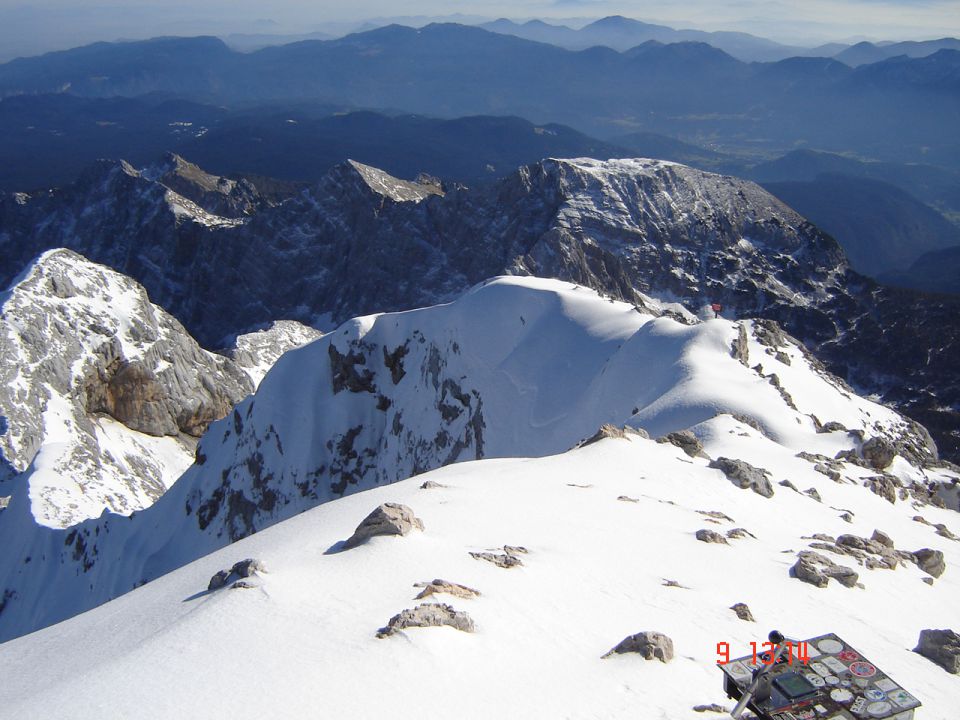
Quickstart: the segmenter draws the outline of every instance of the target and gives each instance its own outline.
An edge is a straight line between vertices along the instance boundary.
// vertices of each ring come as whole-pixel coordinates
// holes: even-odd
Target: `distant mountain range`
[[[653,40],[621,53],[601,46],[577,52],[461,25],[431,25],[419,30],[394,25],[332,41],[306,41],[245,54],[235,52],[215,38],[163,39],[135,43],[101,44],[0,64],[0,95],[62,91],[87,97],[132,96],[154,93],[231,106],[272,101],[310,101],[357,108],[382,108],[449,118],[467,115],[517,115],[537,124],[557,122],[603,138],[635,131],[653,132],[770,152],[792,148],[799,142],[821,148],[898,161],[918,161],[960,167],[960,139],[950,128],[960,125],[960,50],[941,50],[925,58],[898,57],[853,69],[837,61],[819,58],[794,58],[775,63],[744,63],[705,43],[661,44]]]
[[[839,44],[810,48],[784,45],[771,40],[746,33],[725,31],[708,32],[690,29],[680,30],[662,25],[648,23],[620,16],[608,16],[578,29],[537,20],[519,23],[503,18],[479,26],[490,31],[554,45],[574,50],[580,50],[596,46],[604,46],[620,51],[624,51],[651,40],[663,43],[692,42],[707,43],[743,61],[774,61],[800,55],[832,55],[848,46]]]

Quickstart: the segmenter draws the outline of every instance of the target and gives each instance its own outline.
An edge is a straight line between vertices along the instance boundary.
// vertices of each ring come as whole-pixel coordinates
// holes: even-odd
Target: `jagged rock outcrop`
[[[768,476],[770,475],[769,471],[753,466],[746,462],[738,459],[720,457],[710,462],[709,466],[721,470],[732,483],[743,489],[750,489],[759,494],[768,498],[773,496],[774,492]]]
[[[257,559],[245,559],[234,564],[230,570],[220,570],[212,576],[208,584],[208,591],[213,591],[222,588],[234,578],[246,578],[250,577],[256,573],[263,573],[267,571],[264,563]],[[232,587],[238,587],[239,583],[235,583]]]
[[[627,637],[601,657],[606,658],[614,654],[637,653],[647,660],[657,659],[664,663],[670,662],[674,656],[674,647],[672,639],[663,633],[652,631],[645,631]]]
[[[407,609],[392,617],[386,626],[377,631],[377,638],[386,638],[398,633],[405,629],[448,626],[460,631],[470,633],[474,632],[475,628],[474,622],[468,613],[456,610],[452,606],[445,604],[424,603],[411,609]]]
[[[738,618],[744,621],[755,622],[755,620],[750,609],[746,604],[741,602],[733,605],[730,609],[734,611]]]
[[[505,273],[565,278],[650,309],[649,294],[671,296],[693,312],[709,301],[719,301],[737,317],[760,316],[780,323],[850,381],[910,410],[916,418],[932,424],[949,457],[960,451],[949,431],[957,422],[951,407],[960,399],[960,375],[951,351],[960,336],[960,301],[883,288],[849,270],[839,245],[755,184],[657,160],[547,160],[522,168],[489,188],[440,190],[434,184],[403,181],[358,163],[344,163],[297,197],[249,216],[203,205],[210,186],[218,198],[226,187],[177,162],[174,170],[140,173],[124,163],[100,163],[71,187],[49,194],[8,196],[0,202],[0,255],[8,260],[0,273],[10,279],[30,257],[47,248],[66,246],[137,278],[159,304],[171,310],[201,341],[214,347],[224,338],[281,317],[311,323],[327,312],[335,321],[379,311],[420,307],[446,300],[482,279]],[[765,334],[776,357],[780,338],[771,330]]]
[[[913,553],[920,569],[935,578],[939,578],[944,573],[946,566],[943,552],[941,551],[928,548],[924,548]]]
[[[704,457],[702,442],[689,430],[682,430],[669,433],[658,439],[658,442],[663,442],[671,444],[681,449],[690,457]]]
[[[857,584],[859,577],[857,573],[850,568],[836,563],[821,554],[810,551],[799,551],[798,560],[791,569],[791,575],[802,581],[821,588],[826,587],[831,578],[836,580],[846,587],[852,588]]]
[[[345,549],[353,548],[365,542],[372,537],[394,535],[404,536],[415,530],[423,530],[424,526],[421,520],[415,516],[412,510],[407,506],[395,503],[385,503],[374,510],[360,523],[353,534],[344,544]]]
[[[707,543],[728,544],[727,538],[723,535],[714,531],[707,529],[701,529],[696,531],[695,536],[697,540]]]
[[[0,454],[10,473],[28,473],[36,518],[61,527],[98,515],[105,509],[126,515],[153,502],[193,460],[194,443],[211,422],[226,415],[253,387],[243,373],[229,359],[202,350],[174,318],[150,302],[144,289],[132,280],[64,249],[43,254],[5,295],[0,313],[0,413],[5,419],[0,436]],[[44,467],[71,482],[55,482],[48,475],[34,476],[29,468],[42,451]]]
[[[921,631],[918,644],[914,651],[924,656],[953,674],[960,674],[960,636],[955,631],[948,629],[938,630],[926,629]]]
[[[267,372],[285,352],[307,344],[323,336],[322,332],[299,322],[287,320],[278,320],[265,329],[255,331],[238,336],[231,347],[224,353],[229,357],[248,375],[255,386],[259,384]]]
[[[481,596],[480,591],[457,583],[454,583],[440,579],[435,579],[427,583],[416,583],[414,587],[423,587],[422,591],[414,599],[424,599],[435,594],[445,594],[464,599],[471,599]]]

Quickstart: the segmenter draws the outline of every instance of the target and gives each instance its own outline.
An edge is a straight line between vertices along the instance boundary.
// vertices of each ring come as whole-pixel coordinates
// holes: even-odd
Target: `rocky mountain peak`
[[[371,191],[396,202],[419,202],[431,196],[444,194],[441,188],[429,181],[425,182],[401,180],[390,175],[384,171],[349,159],[345,164],[339,167],[352,169]]]
[[[5,294],[0,312],[0,414],[3,418],[0,457],[13,488],[29,493],[33,515],[41,522],[60,527],[100,515],[105,508],[124,515],[152,503],[191,462],[195,439],[253,389],[248,377],[228,359],[203,351],[172,316],[150,302],[143,287],[127,277],[90,262],[70,250],[57,249],[42,254]]]

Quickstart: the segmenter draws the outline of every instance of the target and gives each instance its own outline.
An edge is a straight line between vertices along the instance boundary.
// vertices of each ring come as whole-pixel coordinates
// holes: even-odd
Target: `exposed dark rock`
[[[375,374],[369,369],[365,367],[366,359],[365,355],[351,347],[344,355],[331,343],[328,347],[330,362],[332,387],[335,394],[345,389],[355,393],[366,393],[375,394],[377,390],[374,381]]]
[[[864,442],[860,450],[862,456],[874,469],[881,470],[885,469],[890,465],[897,453],[895,446],[890,442],[884,438],[878,437],[873,437]]]
[[[421,587],[424,589],[414,598],[420,600],[435,594],[445,594],[465,599],[471,599],[481,596],[480,591],[468,587],[460,584],[450,582],[440,579],[435,579],[427,583],[416,583],[414,587]]]
[[[875,529],[871,537],[873,541],[891,549],[894,548],[894,542],[886,533],[878,529]]]
[[[741,602],[742,603],[737,603],[729,608],[735,612],[739,619],[744,621],[755,622],[755,620],[749,608],[746,604]]]
[[[829,421],[823,425],[819,431],[823,433],[840,432],[848,432],[848,430],[842,423],[835,421]]]
[[[657,659],[665,663],[670,662],[675,654],[672,639],[661,633],[653,631],[645,631],[627,637],[613,648],[601,657],[606,658],[614,654],[637,653],[647,660]]]
[[[960,674],[960,635],[949,629],[938,630],[926,629],[921,631],[918,644],[914,651],[929,659],[952,674]]]
[[[439,489],[449,487],[446,485],[430,480],[429,480],[420,485],[420,489]]]
[[[471,557],[489,562],[499,567],[508,569],[513,567],[522,566],[523,564],[521,559],[512,554],[506,553],[480,552],[470,552]]]
[[[231,589],[252,589],[258,586],[245,580],[238,580],[231,585]]]
[[[732,523],[735,522],[732,518],[725,514],[719,511],[706,511],[698,510],[697,513],[714,519],[720,520],[724,520]]]
[[[742,489],[748,488],[761,495],[768,498],[772,497],[774,492],[768,477],[771,472],[753,466],[742,460],[720,457],[710,462],[709,467],[721,470],[731,482]]]
[[[738,331],[738,335],[732,343],[731,351],[731,355],[746,367],[749,367],[749,359],[748,338],[746,330],[742,322],[737,325]]]
[[[797,561],[791,569],[791,576],[818,587],[826,587],[831,577],[847,587],[855,587],[859,577],[857,573],[850,568],[835,563],[828,558],[815,552],[803,550],[799,552]]]
[[[257,559],[245,559],[234,564],[231,570],[232,573],[241,578],[249,577],[255,573],[262,572],[267,572],[267,568],[263,562]]]
[[[892,476],[886,475],[881,475],[868,478],[864,481],[864,486],[868,487],[871,491],[885,499],[892,504],[896,503],[898,480]]]
[[[788,479],[784,479],[777,484],[788,488],[798,493],[800,492],[798,488]]]
[[[944,573],[946,566],[943,551],[924,548],[913,553],[914,556],[920,569],[932,576],[938,578]]]
[[[225,586],[231,575],[230,571],[225,570],[221,570],[212,576],[208,584],[208,591],[213,591]]]
[[[626,496],[624,495],[620,495],[622,496],[618,496],[617,500],[625,502],[635,503],[639,503],[639,499]]]
[[[606,438],[623,439],[627,439],[630,435],[646,439],[649,439],[649,434],[641,428],[625,427],[619,428],[611,424],[603,424],[594,435],[578,444],[578,447],[585,447]]]
[[[714,531],[707,529],[700,529],[695,533],[696,539],[707,543],[728,544],[727,539],[722,535]]]
[[[365,518],[356,529],[354,533],[344,544],[345,549],[353,548],[374,536],[391,535],[405,536],[415,529],[424,530],[423,522],[417,518],[409,507],[394,503],[385,503],[378,507]]]
[[[671,444],[681,449],[690,457],[705,457],[702,445],[699,439],[690,430],[683,430],[670,433],[658,439],[657,442]]]
[[[405,629],[417,627],[433,627],[448,626],[464,632],[472,633],[475,629],[474,622],[466,612],[458,611],[448,605],[444,604],[424,603],[414,608],[405,610],[391,618],[386,626],[377,631],[377,638],[384,638],[389,637]]]
[[[257,559],[245,559],[234,564],[230,570],[221,570],[211,577],[208,586],[208,591],[213,591],[223,587],[229,582],[231,578],[246,578],[260,572],[267,572],[265,564],[261,561]],[[243,587],[252,587],[252,585],[244,584]],[[234,583],[233,587],[237,587],[239,583]]]
[[[756,539],[756,536],[749,531],[744,528],[738,528],[740,527],[732,529],[727,532],[727,538],[734,539],[741,539],[746,537],[750,537]]]
[[[822,502],[822,498],[819,493],[815,488],[809,488],[803,493],[814,499],[818,502]]]
[[[729,711],[724,707],[715,703],[712,703],[707,705],[697,705],[692,708],[696,712],[700,712],[725,713]]]
[[[664,579],[662,583],[663,586],[684,589],[690,589],[685,586],[681,584],[677,581],[670,579]]]

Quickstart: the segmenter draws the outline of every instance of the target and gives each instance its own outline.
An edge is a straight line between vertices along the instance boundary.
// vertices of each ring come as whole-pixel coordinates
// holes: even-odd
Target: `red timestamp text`
[[[795,662],[805,665],[809,664],[809,655],[808,646],[806,641],[797,642],[785,641],[785,651],[780,655],[779,663],[785,662],[791,665]],[[776,650],[776,645],[770,641],[759,644],[751,641],[752,656],[742,660],[755,666],[759,664],[768,665],[774,665],[774,654]],[[730,644],[726,642],[718,642],[716,646],[717,658],[717,664],[724,665],[731,662],[730,649]]]

